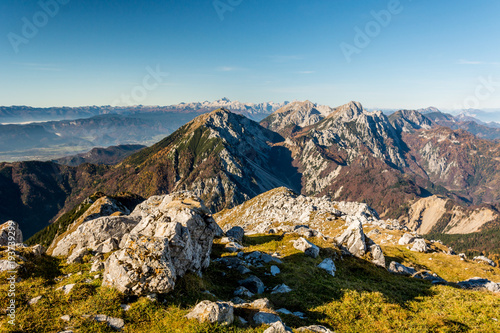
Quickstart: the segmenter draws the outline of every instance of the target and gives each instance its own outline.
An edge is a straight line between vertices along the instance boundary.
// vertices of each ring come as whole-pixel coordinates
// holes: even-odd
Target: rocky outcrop
[[[182,192],[164,196],[162,200],[150,214],[144,217],[140,221],[120,243],[124,245],[120,250],[112,254],[105,263],[103,285],[112,286],[127,294],[165,293],[173,289],[177,278],[182,276],[187,272],[201,274],[201,270],[209,265],[210,254],[213,240],[216,234],[222,233],[220,229],[211,216],[209,211],[198,198],[189,193]]]
[[[434,195],[430,197],[421,199],[412,204],[409,211],[408,216],[404,221],[408,228],[421,234],[426,234],[431,232],[437,232],[451,234],[465,234],[480,231],[484,225],[499,218],[499,214],[495,211],[489,208],[485,207],[473,209],[454,204],[452,200]]]
[[[346,223],[350,223],[345,231],[340,236],[336,238],[336,242],[342,246],[351,254],[362,259],[368,252],[370,254],[371,260],[374,264],[385,267],[385,258],[379,245],[376,244],[364,234],[362,223],[359,220],[351,219]]]
[[[492,260],[484,256],[477,256],[472,259],[475,261],[482,262],[487,264],[493,267],[496,267],[496,263]]]
[[[458,282],[457,284],[461,287],[465,289],[482,289],[493,292],[498,293],[500,293],[500,283],[496,283],[491,281],[487,279],[475,277],[464,281]]]
[[[67,233],[67,235],[59,240],[52,248],[50,254],[54,256],[65,256],[83,249],[91,249],[99,252],[106,253],[117,249],[119,241],[123,236],[129,232],[135,227],[137,220],[131,218],[127,216],[106,216],[85,222],[78,226],[74,231]]]
[[[13,221],[8,221],[0,225],[0,246],[8,246],[10,242],[11,245],[19,243],[23,243],[23,236],[21,231],[19,227],[19,224]]]

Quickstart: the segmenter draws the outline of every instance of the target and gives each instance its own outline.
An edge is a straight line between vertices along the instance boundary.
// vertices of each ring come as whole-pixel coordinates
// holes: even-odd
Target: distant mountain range
[[[285,105],[286,103],[274,103],[246,104],[238,102],[232,102],[224,98],[213,102],[191,103],[160,107],[156,106],[136,106],[128,108],[105,106],[101,107],[57,108],[32,108],[23,106],[15,107],[0,107],[0,123],[38,121],[47,120],[42,122],[26,124],[12,124],[0,125],[0,161],[39,160],[57,159],[66,156],[85,152],[95,147],[131,144],[150,145],[160,140],[200,114],[208,112],[223,107],[237,113],[258,121]]]
[[[0,200],[5,203],[0,208],[0,220],[14,219],[21,222],[28,236],[45,226],[48,222],[80,203],[93,192],[100,191],[111,195],[123,192],[130,192],[142,197],[182,190],[194,191],[214,212],[229,208],[276,187],[285,186],[309,196],[327,196],[337,200],[359,201],[368,203],[384,217],[406,220],[416,228],[444,232],[463,229],[459,226],[454,229],[449,223],[462,224],[467,216],[475,212],[479,214],[472,230],[480,230],[485,224],[497,221],[500,196],[500,143],[479,138],[461,129],[456,130],[440,125],[437,119],[412,110],[401,110],[388,116],[381,112],[368,112],[356,101],[334,108],[317,105],[307,101],[291,103],[274,112],[259,123],[224,109],[200,115],[157,143],[134,153],[115,165],[105,165],[98,159],[72,167],[50,162],[0,163]],[[432,201],[442,206],[439,215],[428,216],[429,204],[420,201],[434,196],[445,199]],[[450,216],[462,213],[463,218]]]

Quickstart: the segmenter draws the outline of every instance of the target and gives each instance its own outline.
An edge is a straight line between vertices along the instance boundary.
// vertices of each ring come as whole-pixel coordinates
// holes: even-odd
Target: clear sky
[[[355,99],[367,107],[390,108],[418,108],[432,105],[444,109],[461,107],[500,108],[500,1],[431,0],[371,1],[345,0],[189,0],[178,1],[80,0],[1,0],[0,5],[0,105],[66,106],[122,104],[126,103],[122,96],[133,96],[133,104],[162,105],[217,99],[224,97],[245,102],[304,100],[335,106]],[[382,12],[377,21],[373,14]],[[160,70],[154,78],[150,73]]]

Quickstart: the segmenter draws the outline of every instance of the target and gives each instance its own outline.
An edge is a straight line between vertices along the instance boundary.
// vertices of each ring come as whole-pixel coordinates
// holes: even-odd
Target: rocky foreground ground
[[[485,257],[467,258],[437,241],[427,241],[393,220],[380,220],[376,211],[365,204],[332,201],[328,199],[300,196],[285,188],[279,188],[263,194],[241,205],[213,216],[197,197],[187,191],[149,198],[131,212],[106,196],[96,200],[87,211],[56,237],[47,250],[41,246],[26,247],[17,239],[15,267],[17,274],[17,314],[15,327],[3,322],[2,329],[9,331],[36,332],[103,332],[120,330],[128,332],[311,332],[407,331],[419,332],[496,331],[500,317],[500,271],[494,262]],[[4,248],[0,265],[2,271],[12,270],[12,263],[7,260],[8,248]],[[7,308],[6,283],[2,283],[1,308]],[[0,240],[6,245],[6,227],[0,227]],[[8,278],[5,271],[1,278]]]

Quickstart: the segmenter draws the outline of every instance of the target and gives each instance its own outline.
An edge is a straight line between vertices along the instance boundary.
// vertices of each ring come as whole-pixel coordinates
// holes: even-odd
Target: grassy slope
[[[394,275],[363,260],[351,257],[340,258],[339,250],[327,243],[311,239],[322,247],[319,259],[312,259],[294,249],[290,242],[298,236],[255,235],[245,239],[245,252],[256,250],[268,252],[280,252],[283,257],[283,264],[278,265],[282,273],[274,277],[264,274],[269,271],[269,265],[253,269],[254,274],[260,277],[269,288],[284,282],[294,290],[290,293],[274,295],[267,293],[259,297],[268,297],[276,309],[283,307],[289,310],[305,312],[308,319],[302,320],[292,316],[281,315],[282,319],[292,328],[318,323],[328,326],[338,332],[495,332],[499,327],[494,318],[500,319],[500,295],[486,292],[461,290],[452,286],[433,286],[425,281]],[[125,332],[262,332],[265,328],[244,328],[235,324],[229,327],[205,324],[183,318],[198,301],[205,299],[231,299],[241,275],[213,262],[202,278],[192,275],[187,275],[177,283],[175,291],[169,295],[161,296],[159,302],[151,302],[143,298],[138,299],[128,298],[112,289],[101,287],[101,278],[96,279],[89,273],[90,263],[67,265],[60,259],[48,257],[36,258],[25,254],[29,261],[34,261],[21,276],[23,280],[17,284],[18,318],[17,332],[53,332],[72,326],[75,332],[113,332],[109,327],[81,317],[87,314],[103,314],[123,318],[126,324]],[[391,246],[383,248],[389,259],[403,262],[415,262],[420,266],[426,266],[445,278],[455,280],[473,277],[482,270],[484,274],[479,274],[499,282],[500,270],[481,265],[459,261],[457,257],[433,254],[419,254],[409,251],[404,247]],[[333,278],[315,266],[326,257],[336,258],[337,276]],[[3,274],[0,278],[0,308],[5,309],[8,301],[6,278]],[[71,283],[78,283],[68,296],[53,289]],[[214,244],[213,257],[234,255],[224,252],[222,245]],[[6,316],[1,316],[1,332],[14,332],[6,322]],[[37,305],[27,306],[27,300],[39,295],[45,295]],[[128,312],[122,311],[120,303],[129,303],[133,307]],[[70,323],[62,322],[59,317],[68,313],[72,318]],[[205,289],[215,294],[217,298],[201,293]],[[54,281],[54,277],[64,277],[61,282]],[[64,278],[67,273],[73,273],[72,277]],[[92,279],[90,283],[83,282],[88,278]],[[429,262],[430,255],[435,259]]]

